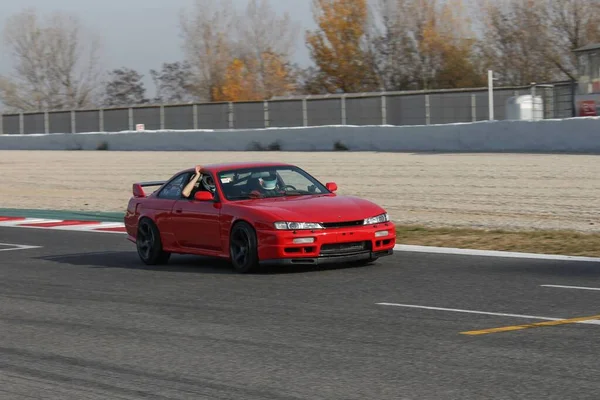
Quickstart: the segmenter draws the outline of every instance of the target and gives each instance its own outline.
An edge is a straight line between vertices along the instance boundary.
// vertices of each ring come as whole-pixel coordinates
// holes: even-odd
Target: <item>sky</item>
[[[27,8],[34,8],[41,14],[50,13],[54,11],[64,11],[77,15],[89,31],[99,36],[102,42],[102,60],[106,70],[122,67],[128,67],[136,70],[145,76],[144,82],[150,96],[154,93],[154,87],[149,75],[149,69],[159,69],[163,62],[171,62],[183,60],[179,24],[179,14],[182,9],[191,9],[194,0],[104,0],[100,1],[84,0],[30,0],[8,1],[1,0],[0,5],[0,34],[4,29],[6,18]],[[305,29],[314,29],[311,10],[311,0],[271,0],[272,7],[279,13],[288,12]],[[303,35],[300,34],[296,50],[297,54],[294,61],[304,66],[309,63],[308,52],[303,42]],[[6,56],[6,48],[2,43],[0,61],[0,75],[11,73],[11,58]],[[234,4],[241,9],[247,4],[247,0],[233,0]]]

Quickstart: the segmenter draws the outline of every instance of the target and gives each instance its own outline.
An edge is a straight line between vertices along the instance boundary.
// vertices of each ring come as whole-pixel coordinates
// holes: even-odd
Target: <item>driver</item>
[[[196,192],[200,190],[200,185],[199,187],[198,182],[202,176],[201,184],[209,191],[214,194],[215,192],[215,183],[213,179],[210,175],[204,175],[203,177],[200,171],[202,167],[200,164],[195,167],[195,174],[182,191],[182,195],[186,198],[190,199],[194,196]]]
[[[270,175],[263,177],[258,178],[258,185],[250,194],[251,196],[256,197],[268,197],[275,196],[280,194],[280,192],[276,190],[278,185],[277,175],[271,173]]]

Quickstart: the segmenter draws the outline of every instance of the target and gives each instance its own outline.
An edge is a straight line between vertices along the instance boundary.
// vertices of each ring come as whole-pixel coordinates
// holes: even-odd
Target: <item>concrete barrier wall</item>
[[[144,131],[138,132],[59,134],[21,135],[0,135],[0,150],[92,150],[103,149],[125,151],[241,151],[254,150],[257,143],[266,148],[269,144],[278,143],[281,151],[331,151],[338,140],[351,151],[419,152],[545,152],[600,153],[600,119],[596,117],[553,120],[527,121],[501,121],[421,126],[328,126],[301,128],[282,128],[247,130]]]

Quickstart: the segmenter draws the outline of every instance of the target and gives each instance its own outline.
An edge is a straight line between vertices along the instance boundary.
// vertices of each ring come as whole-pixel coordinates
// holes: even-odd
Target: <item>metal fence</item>
[[[312,96],[256,102],[214,103],[143,106],[135,107],[13,114],[0,115],[0,134],[80,133],[85,132],[116,132],[126,130],[134,130],[137,124],[143,124],[146,130],[171,129],[175,130],[196,129],[249,129],[271,127],[291,127],[331,125],[422,125],[480,121],[489,119],[488,88],[435,91],[397,92]],[[505,102],[512,96],[532,94],[542,97],[544,106],[544,118],[564,118],[574,116],[573,98],[576,88],[573,82],[556,82],[548,84],[520,87],[499,87],[494,89],[494,120],[506,119]]]

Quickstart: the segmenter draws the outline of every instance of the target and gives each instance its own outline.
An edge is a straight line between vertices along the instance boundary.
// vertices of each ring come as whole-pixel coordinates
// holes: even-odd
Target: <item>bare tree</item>
[[[480,53],[490,67],[499,73],[499,84],[518,85],[527,85],[533,82],[549,81],[557,77],[555,65],[549,62],[547,54],[550,38],[551,23],[544,18],[546,11],[544,2],[537,0],[482,0],[479,5],[481,29],[482,33],[479,43]]]
[[[8,19],[4,33],[5,42],[9,49],[14,61],[14,71],[10,76],[0,77],[0,97],[8,108],[18,111],[33,111],[74,109],[93,105],[95,92],[100,86],[100,69],[98,61],[99,41],[93,37],[87,42],[83,38],[84,32],[80,23],[76,17],[61,13],[52,14],[47,20],[42,22],[34,10],[26,10]]]
[[[541,22],[549,25],[549,40],[546,46],[546,55],[550,62],[555,65],[559,72],[569,79],[575,79],[577,75],[577,65],[575,56],[571,51],[588,44],[600,42],[600,0],[543,0],[546,2]]]
[[[196,91],[194,85],[194,77],[191,69],[191,65],[187,62],[174,62],[170,63],[164,62],[160,70],[151,69],[150,74],[157,90],[157,97],[153,100],[157,103],[182,103],[195,101],[195,97],[191,94]]]
[[[371,35],[379,78],[386,90],[425,89],[477,85],[478,77],[473,61],[474,39],[469,16],[467,12],[470,8],[468,2],[461,0],[372,0]]]
[[[150,101],[145,97],[146,91],[142,80],[144,76],[137,71],[123,67],[121,68],[112,70],[109,74],[109,79],[105,84],[103,105],[107,107],[122,106],[134,106],[148,103]]]
[[[195,95],[201,99],[210,100],[226,97],[222,92],[225,81],[225,73],[234,60],[246,60],[245,64],[253,69],[250,73],[257,78],[258,90],[266,97],[268,92],[274,90],[268,88],[273,85],[269,80],[270,61],[276,56],[279,64],[287,71],[290,58],[295,52],[295,45],[300,26],[293,22],[288,14],[276,15],[268,0],[250,0],[243,13],[237,11],[230,0],[196,0],[192,10],[184,10],[181,17],[181,26],[186,60],[191,66],[196,80],[191,86],[197,89]]]
[[[193,86],[197,88],[196,96],[207,101],[212,100],[215,96],[215,91],[219,91],[222,86],[227,68],[234,57],[236,42],[232,34],[235,30],[236,16],[237,14],[230,0],[196,0],[192,10],[183,10],[180,18],[183,41],[183,46],[187,60],[190,64],[196,80]]]
[[[398,0],[374,0],[371,5],[369,22],[370,22],[369,30],[372,40],[368,41],[374,55],[374,66],[383,90],[402,90],[409,86],[410,77],[404,61],[404,56],[407,51],[406,45],[401,34],[401,12],[398,6]]]
[[[267,52],[272,52],[287,59],[293,56],[296,50],[296,42],[299,36],[300,28],[299,24],[291,18],[287,12],[280,16],[276,14],[268,0],[249,0],[244,15],[238,18],[239,36],[240,44],[244,50],[252,51],[256,57]]]

